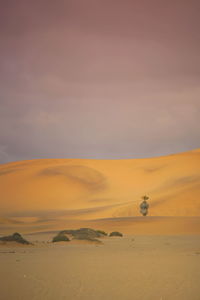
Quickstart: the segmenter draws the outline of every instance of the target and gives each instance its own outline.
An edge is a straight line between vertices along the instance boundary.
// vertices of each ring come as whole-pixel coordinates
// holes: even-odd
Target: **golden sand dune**
[[[142,195],[146,194],[150,196],[149,205],[150,203],[149,216],[200,216],[200,149],[192,151],[163,157],[144,159],[109,160],[67,159],[47,159],[17,162],[0,165],[0,224],[8,225],[30,223],[39,225],[43,222],[49,223],[65,220],[86,220],[139,216],[139,205]]]

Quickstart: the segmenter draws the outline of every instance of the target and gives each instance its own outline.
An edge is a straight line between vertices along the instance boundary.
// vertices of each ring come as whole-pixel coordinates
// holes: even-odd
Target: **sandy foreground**
[[[102,245],[59,243],[55,244],[47,243],[52,239],[53,233],[41,234],[23,235],[29,240],[35,242],[35,246],[24,246],[8,245],[0,246],[0,299],[4,300],[61,299],[75,300],[80,299],[99,299],[109,300],[114,299],[147,300],[177,300],[200,300],[200,235],[165,235],[161,236],[149,235],[126,235],[122,238],[104,238]]]

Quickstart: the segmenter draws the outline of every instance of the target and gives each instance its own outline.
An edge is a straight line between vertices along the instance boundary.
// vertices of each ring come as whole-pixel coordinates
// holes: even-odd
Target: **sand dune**
[[[199,198],[200,186],[200,150],[151,159],[109,160],[54,159],[25,161],[0,165],[0,236],[18,231],[29,241],[35,245],[17,245],[13,242],[0,244],[0,267],[1,290],[0,299],[84,299],[145,299],[199,300],[200,290],[199,280],[200,254],[200,202]],[[59,230],[76,228],[87,227],[108,231],[119,231],[124,234],[123,238],[103,238],[101,245],[82,241],[49,243]],[[150,198],[149,216],[145,217],[139,216],[139,205],[143,194],[148,194]]]
[[[163,157],[144,159],[112,160],[65,159],[48,159],[16,162],[0,165],[0,226],[5,229],[14,226],[29,226],[34,229],[55,227],[69,220],[76,222],[115,218],[122,218],[139,216],[139,205],[142,195],[146,194],[150,196],[150,216],[172,216],[177,217],[200,216],[200,149],[192,151]]]

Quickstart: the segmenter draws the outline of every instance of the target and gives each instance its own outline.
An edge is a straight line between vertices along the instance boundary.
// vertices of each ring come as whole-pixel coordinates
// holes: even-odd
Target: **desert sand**
[[[74,244],[59,244],[41,243],[52,239],[53,233],[46,234],[27,235],[26,238],[36,243],[35,246],[8,246],[0,247],[0,277],[1,281],[0,300],[20,300],[35,299],[40,300],[47,299],[51,300],[58,299],[79,299],[86,300],[90,299],[103,300],[120,299],[131,300],[162,300],[199,300],[200,290],[200,281],[199,277],[200,265],[200,236],[189,235],[173,236],[145,236],[141,235],[137,236],[129,235],[119,238],[105,238],[102,245]]]
[[[0,299],[5,300],[46,300],[62,299],[73,300],[79,299],[100,300],[122,299],[127,300],[200,300],[200,199],[200,149],[192,151],[163,157],[144,159],[116,160],[51,159],[16,162],[0,165],[0,237],[18,231],[34,245],[19,245],[15,243],[0,243]],[[104,230],[108,232],[119,231],[123,233],[124,237],[102,238],[102,244],[79,241],[51,243],[52,239],[60,230],[82,228],[80,227]],[[140,197],[146,194],[150,197],[149,215],[143,218],[139,212]]]
[[[0,233],[9,232],[13,229],[23,232],[43,231],[64,228],[71,224],[76,226],[93,222],[104,219],[107,223],[111,219],[124,221],[124,218],[140,216],[139,207],[141,196],[147,194],[150,198],[149,217],[200,217],[200,149],[192,151],[163,157],[144,159],[114,160],[60,159],[48,159],[16,162],[0,165]],[[149,221],[155,229],[159,219],[154,218]],[[191,222],[184,218],[185,229],[189,226],[191,232]],[[196,225],[193,233],[197,233]],[[143,225],[140,219],[137,223]],[[128,225],[126,230],[130,232]],[[136,234],[135,229],[131,233]]]

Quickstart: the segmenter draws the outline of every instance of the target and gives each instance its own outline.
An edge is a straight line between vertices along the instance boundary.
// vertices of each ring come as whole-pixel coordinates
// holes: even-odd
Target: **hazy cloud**
[[[29,1],[21,0],[17,1],[11,0],[1,4],[0,17],[0,33],[1,37],[0,62],[0,162],[37,158],[62,157],[69,158],[122,158],[145,157],[171,153],[200,147],[199,117],[200,107],[200,90],[199,86],[200,74],[199,1],[168,1],[164,3],[157,0],[130,1],[106,0],[101,1],[85,0],[52,1],[48,0]]]

